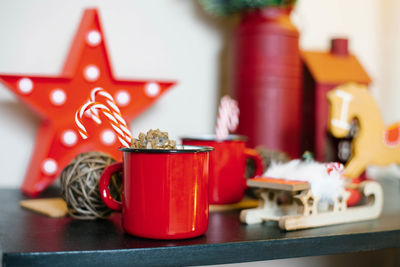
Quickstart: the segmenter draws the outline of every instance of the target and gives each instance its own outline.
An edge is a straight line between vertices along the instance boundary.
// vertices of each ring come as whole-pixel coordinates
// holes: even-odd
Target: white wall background
[[[131,124],[134,134],[152,128],[159,128],[169,131],[173,137],[188,133],[200,133],[211,132],[214,126],[219,86],[219,58],[223,44],[224,32],[207,18],[202,15],[194,1],[181,0],[155,1],[87,1],[75,0],[71,1],[49,0],[0,0],[0,73],[24,73],[57,75],[60,71],[85,7],[95,7],[99,9],[115,75],[120,78],[148,78],[175,79],[180,82],[154,106]],[[301,48],[327,50],[331,36],[345,36],[350,38],[350,50],[356,54],[374,80],[372,90],[382,108],[385,121],[389,123],[400,118],[400,105],[396,104],[400,96],[400,91],[395,89],[400,85],[400,76],[396,74],[400,64],[400,49],[396,49],[400,41],[399,19],[400,3],[395,0],[334,0],[299,0],[292,19],[301,31]],[[0,177],[0,187],[18,187],[22,181],[31,155],[39,120],[4,87],[0,84],[0,165],[3,171]]]
[[[137,1],[79,0],[0,0],[0,73],[23,73],[57,75],[60,71],[85,7],[98,7],[108,45],[111,60],[116,78],[146,78],[177,79],[179,84],[130,125],[134,134],[152,128],[160,128],[168,131],[174,137],[187,133],[204,133],[213,131],[219,86],[219,58],[223,43],[223,32],[201,15],[194,1],[180,0]],[[396,74],[400,67],[400,27],[400,2],[396,0],[299,0],[292,19],[301,31],[301,48],[306,49],[328,49],[331,36],[344,36],[350,38],[350,50],[357,55],[374,81],[373,92],[382,108],[385,121],[389,123],[400,118],[400,107],[397,103],[400,98],[400,75]],[[0,187],[18,187],[22,182],[32,151],[39,120],[4,87],[0,86]],[[311,263],[322,264],[324,260],[310,260],[271,261],[280,266],[307,266]]]

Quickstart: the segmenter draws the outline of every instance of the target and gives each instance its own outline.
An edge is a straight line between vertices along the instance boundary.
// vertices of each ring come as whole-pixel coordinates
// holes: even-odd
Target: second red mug
[[[238,135],[229,135],[225,140],[217,140],[214,135],[202,135],[204,136],[186,137],[181,138],[183,145],[187,145],[210,146],[214,148],[214,151],[210,152],[210,166],[209,189],[209,200],[210,204],[226,204],[238,202],[243,198],[246,187],[245,171],[246,163],[246,158],[252,158],[255,162],[256,168],[254,176],[260,176],[263,172],[263,163],[262,159],[255,149],[246,148],[246,137]]]

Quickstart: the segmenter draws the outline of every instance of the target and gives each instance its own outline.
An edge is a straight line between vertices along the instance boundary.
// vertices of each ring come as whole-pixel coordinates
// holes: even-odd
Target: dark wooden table
[[[18,190],[4,189],[0,190],[0,239],[1,261],[6,266],[165,266],[200,265],[255,261],[364,251],[400,247],[400,185],[398,179],[386,179],[382,182],[385,193],[385,203],[383,215],[378,220],[289,232],[280,231],[275,223],[269,223],[258,225],[244,225],[239,222],[239,211],[211,213],[209,229],[205,235],[194,239],[173,241],[164,241],[143,239],[125,234],[120,224],[120,214],[115,214],[109,220],[80,221],[69,218],[52,219],[21,209],[18,203],[23,197]],[[58,190],[53,189],[44,193],[44,197],[58,195]]]

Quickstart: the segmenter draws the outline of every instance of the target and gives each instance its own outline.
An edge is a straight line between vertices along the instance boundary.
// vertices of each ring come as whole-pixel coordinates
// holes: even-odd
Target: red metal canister
[[[236,29],[233,35],[233,85],[235,95],[239,102],[240,114],[240,120],[238,132],[249,137],[248,144],[252,147],[259,145],[263,145],[269,148],[286,152],[292,157],[298,157],[300,153],[301,104],[302,100],[301,83],[301,65],[298,41],[299,33],[290,21],[290,9],[274,8],[269,8],[250,12],[244,15],[241,22]]]

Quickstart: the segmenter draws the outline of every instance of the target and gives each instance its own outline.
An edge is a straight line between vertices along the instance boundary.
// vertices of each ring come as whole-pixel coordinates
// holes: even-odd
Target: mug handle
[[[254,177],[262,175],[264,170],[264,165],[263,160],[259,154],[255,149],[247,148],[246,148],[244,152],[247,158],[248,158],[252,159],[255,163],[255,171],[253,176],[248,178],[254,178]]]
[[[101,198],[105,205],[111,209],[116,211],[120,211],[122,210],[122,206],[121,202],[116,201],[111,195],[110,193],[109,186],[111,178],[114,173],[122,171],[123,167],[123,163],[122,162],[119,162],[111,164],[110,165],[106,167],[102,174],[100,178],[99,185],[99,189]]]

